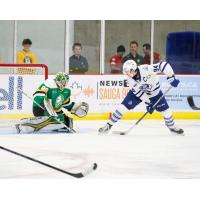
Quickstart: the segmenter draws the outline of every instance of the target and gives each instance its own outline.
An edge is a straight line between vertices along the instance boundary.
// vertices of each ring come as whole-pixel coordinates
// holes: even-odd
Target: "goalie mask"
[[[56,74],[55,81],[60,90],[64,90],[64,89],[67,84],[69,80],[69,76],[64,72],[59,72]]]

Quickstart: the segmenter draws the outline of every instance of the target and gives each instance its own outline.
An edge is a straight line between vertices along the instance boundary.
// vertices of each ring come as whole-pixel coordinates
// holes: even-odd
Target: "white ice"
[[[185,130],[185,136],[178,136],[171,134],[164,125],[163,121],[155,120],[146,120],[138,124],[130,134],[124,136],[116,135],[111,133],[104,135],[98,135],[97,131],[99,127],[105,124],[105,121],[75,121],[75,127],[79,133],[75,134],[12,134],[13,129],[10,124],[0,123],[0,146],[8,148],[71,172],[79,172],[96,162],[98,166],[97,170],[85,177],[91,179],[100,178],[200,178],[200,121],[185,120],[183,121],[177,121],[177,125]],[[62,178],[67,179],[72,177],[41,165],[17,156],[0,149],[0,178]],[[135,121],[122,121],[112,129],[115,130],[127,130]]]

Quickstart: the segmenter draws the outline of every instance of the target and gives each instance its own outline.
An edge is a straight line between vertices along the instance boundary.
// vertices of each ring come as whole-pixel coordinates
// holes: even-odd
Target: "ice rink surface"
[[[11,126],[12,123],[6,124],[2,121],[0,124],[0,146],[8,148],[71,172],[79,172],[96,162],[98,166],[97,170],[85,177],[86,179],[124,178],[177,178],[200,178],[200,121],[189,120],[175,121],[179,127],[183,128],[185,132],[185,136],[177,136],[169,132],[165,126],[163,121],[155,120],[146,120],[138,124],[130,134],[123,136],[110,133],[101,136],[97,132],[98,128],[105,124],[105,121],[75,121],[75,128],[78,133],[74,134],[15,134]],[[67,175],[28,160],[17,156],[0,149],[0,178],[62,178],[67,179],[74,178]],[[112,130],[125,130],[131,126],[134,121],[121,121]]]

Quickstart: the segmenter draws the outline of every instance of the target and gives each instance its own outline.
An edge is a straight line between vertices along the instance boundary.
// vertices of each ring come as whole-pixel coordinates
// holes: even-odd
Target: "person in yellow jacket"
[[[22,43],[23,48],[24,49],[18,52],[17,53],[17,64],[36,64],[37,62],[37,58],[35,54],[30,50],[32,43],[33,42],[29,39],[24,39]],[[28,68],[18,68],[17,71],[17,73],[22,74],[37,74],[36,69]]]

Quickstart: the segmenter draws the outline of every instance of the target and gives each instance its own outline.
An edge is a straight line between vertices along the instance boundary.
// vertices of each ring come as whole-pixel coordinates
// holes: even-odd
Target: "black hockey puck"
[[[93,168],[93,170],[96,170],[97,168],[97,163],[94,163]]]

